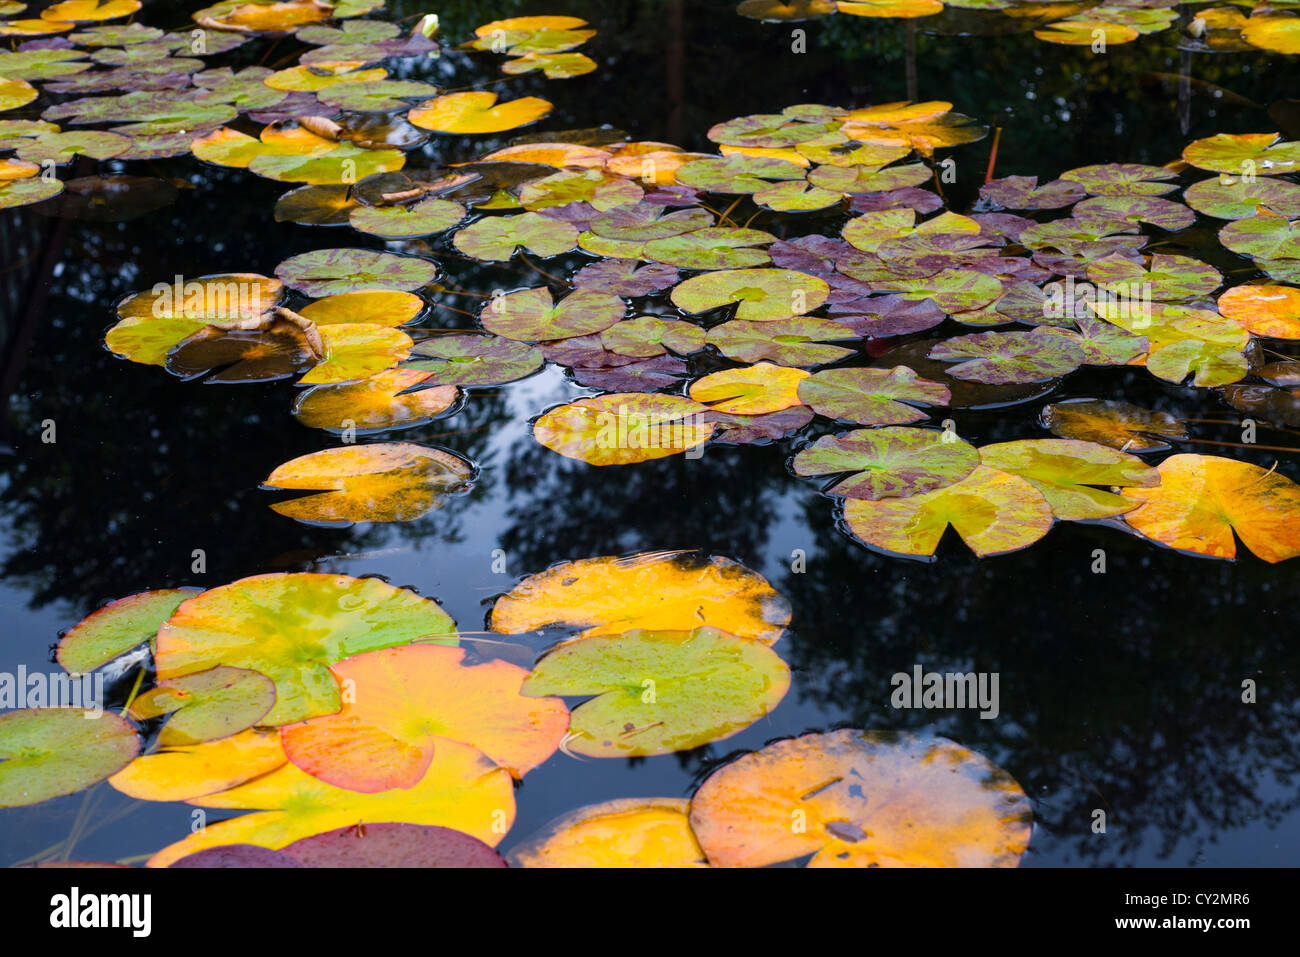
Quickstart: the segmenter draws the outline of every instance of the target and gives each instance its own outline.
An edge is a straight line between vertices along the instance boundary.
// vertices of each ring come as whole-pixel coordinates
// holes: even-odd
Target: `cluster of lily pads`
[[[496,649],[507,636],[542,632],[563,639],[527,669],[498,657],[478,658],[438,603],[377,579],[313,573],[267,573],[210,589],[164,589],[130,596],[101,607],[61,637],[56,659],[73,677],[104,670],[136,679],[120,713],[63,707],[29,708],[0,715],[0,808],[37,803],[103,782],[136,799],[252,812],[200,828],[151,856],[148,866],[505,866],[495,849],[515,821],[515,783],[558,752],[591,758],[654,757],[727,739],[771,713],[789,689],[790,668],[772,648],[790,621],[790,606],[760,575],[728,559],[686,552],[568,561],[525,579],[495,602],[487,622]],[[983,757],[947,740],[886,732],[839,731],[779,741],[717,768],[690,799],[625,800],[577,809],[513,850],[516,866],[758,866],[812,856],[811,866],[1016,865],[1028,842],[1033,816],[1017,782]]]
[[[194,16],[210,34],[292,33],[311,45],[293,68],[185,73],[167,35],[122,41],[124,28],[107,28],[129,65],[76,73],[58,89],[100,90],[147,77],[161,89],[60,102],[15,134],[18,166],[88,148],[138,148],[127,136],[168,137],[169,148],[297,186],[277,202],[277,219],[350,228],[388,240],[399,252],[336,246],[290,257],[270,276],[236,273],[127,296],[105,341],[116,354],[188,377],[228,383],[296,375],[305,386],[292,411],[305,424],[345,435],[345,445],[288,461],[267,475],[266,487],[317,492],[273,507],[298,520],[329,522],[414,520],[474,478],[474,464],[447,451],[399,441],[352,445],[353,436],[419,424],[456,411],[462,390],[511,383],[553,361],[598,394],[561,405],[536,419],[534,436],[554,452],[598,466],[629,464],[718,443],[791,441],[797,476],[838,476],[824,490],[841,501],[847,529],[868,545],[901,555],[930,556],[948,523],[982,556],[1036,542],[1056,520],[1115,519],[1162,544],[1227,558],[1236,554],[1233,533],[1270,562],[1296,554],[1294,482],[1238,460],[1179,454],[1153,468],[1133,457],[1149,450],[1070,431],[1079,416],[1044,410],[1044,423],[1059,436],[975,449],[951,429],[920,428],[926,408],[968,409],[1043,397],[1080,367],[1141,364],[1163,381],[1218,388],[1231,405],[1283,427],[1295,416],[1295,365],[1275,341],[1300,338],[1300,261],[1298,145],[1271,133],[1216,135],[1193,142],[1170,165],[1104,164],[1069,170],[1047,184],[1021,175],[987,181],[970,216],[946,210],[934,152],[979,140],[986,128],[943,102],[898,103],[855,109],[808,103],[719,123],[709,130],[717,156],[595,131],[577,141],[535,136],[451,167],[407,168],[407,155],[429,130],[444,136],[499,132],[539,120],[551,103],[389,79],[380,62],[431,53],[426,17],[409,37],[314,0],[215,7]],[[524,17],[484,24],[466,46],[507,54],[506,73],[535,68],[559,78],[585,70],[573,51],[594,33],[574,17]],[[415,324],[460,291],[442,284],[439,257],[531,266],[546,284],[493,294],[477,313],[479,329],[441,334]],[[1195,224],[1198,214],[1217,221],[1220,245],[1267,277],[1226,288],[1215,266],[1191,256],[1142,250]],[[81,50],[49,46],[13,53],[30,72],[80,68]],[[39,129],[50,117],[118,124],[112,132],[67,134]],[[533,262],[571,254],[595,259],[562,279]],[[812,438],[827,422],[858,427]],[[211,90],[181,101],[177,89]]]
[[[945,26],[953,32],[977,32],[987,17],[1010,17],[1040,40],[1057,44],[1089,46],[1099,49],[1136,40],[1139,36],[1165,31],[1181,19],[1176,0],[1078,0],[1074,2],[1040,2],[1036,0],[742,0],[736,11],[742,16],[763,21],[798,22],[837,14],[882,19],[918,19],[947,14]],[[1300,17],[1293,12],[1294,0],[1270,0],[1254,4],[1247,14],[1237,5],[1207,6],[1213,0],[1199,0],[1199,9],[1182,17],[1180,49],[1196,52],[1224,53],[1258,49],[1284,54],[1300,54]]]

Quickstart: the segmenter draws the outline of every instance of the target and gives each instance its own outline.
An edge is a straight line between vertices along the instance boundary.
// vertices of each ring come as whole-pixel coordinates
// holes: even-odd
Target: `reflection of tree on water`
[[[800,676],[796,693],[843,712],[853,726],[936,730],[986,754],[1017,777],[1036,804],[1037,846],[1067,846],[1082,860],[1104,862],[1142,852],[1179,865],[1232,830],[1261,820],[1275,824],[1300,805],[1300,719],[1299,654],[1281,631],[1268,597],[1290,584],[1294,574],[1249,558],[1235,565],[1178,555],[1108,529],[1058,525],[1046,542],[1016,554],[982,561],[969,554],[950,530],[934,565],[902,561],[869,553],[835,532],[825,501],[815,501],[805,519],[821,552],[802,573],[774,582],[797,610],[787,655]],[[896,711],[889,706],[890,675],[919,664],[936,671],[998,671],[1002,716],[982,722],[974,712]],[[1259,704],[1242,704],[1242,682],[1256,680]],[[1090,572],[1095,548],[1107,552],[1108,574]],[[1095,808],[1107,812],[1107,834],[1090,833]]]

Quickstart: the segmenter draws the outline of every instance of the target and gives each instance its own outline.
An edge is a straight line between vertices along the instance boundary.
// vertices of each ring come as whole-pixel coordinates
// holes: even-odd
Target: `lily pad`
[[[562,563],[526,578],[497,600],[489,616],[488,628],[495,633],[519,634],[549,627],[563,627],[581,637],[621,634],[630,631],[688,631],[707,626],[741,638],[754,639],[770,645],[777,641],[791,620],[791,606],[760,574],[727,558],[682,552],[650,552],[636,555],[591,558]]]
[[[340,710],[340,689],[329,667],[352,655],[426,638],[445,644],[457,644],[454,621],[433,601],[375,579],[313,573],[281,573],[254,576],[212,589],[186,601],[159,630],[156,659],[159,679],[181,678],[221,665],[258,671],[276,682],[276,704],[263,720],[266,725],[278,725]]]
[[[178,588],[144,592],[116,600],[96,610],[63,635],[59,642],[56,654],[58,663],[73,675],[89,673],[146,641],[152,643],[160,625],[169,618],[182,601],[198,593],[200,589]]]
[[[348,221],[352,227],[362,232],[387,238],[400,238],[431,235],[448,229],[458,224],[465,215],[465,208],[457,203],[436,198],[421,201],[411,206],[366,207],[362,206],[351,209]]]
[[[278,514],[304,522],[335,523],[412,521],[440,506],[446,497],[465,488],[476,472],[472,463],[449,452],[408,443],[385,443],[327,449],[295,458],[274,469],[263,483],[264,488],[314,491],[319,493],[271,505]]]
[[[286,846],[279,853],[310,868],[501,868],[508,866],[505,861],[491,846],[476,838],[449,827],[396,822],[362,823],[304,837]]]
[[[352,434],[364,434],[420,425],[432,420],[452,406],[460,393],[455,385],[441,385],[424,388],[428,374],[408,367],[383,371],[352,384],[317,386],[303,392],[295,399],[292,410],[294,417],[308,427]]]
[[[762,867],[813,855],[808,867],[1016,867],[1031,837],[1032,815],[1029,800],[1015,779],[981,755],[942,737],[921,737],[906,732],[842,730],[782,740],[732,761],[706,778],[691,800],[690,824],[711,865],[718,867]]]
[[[830,288],[824,280],[789,269],[760,268],[750,269],[720,270],[695,276],[677,285],[671,292],[672,302],[686,312],[696,314],[737,302],[736,318],[751,320],[779,319],[809,313],[825,302]]]
[[[902,425],[927,418],[927,414],[913,405],[947,405],[951,397],[949,389],[940,383],[923,378],[905,365],[891,368],[843,368],[820,371],[801,381],[798,386],[799,399],[816,412],[827,417],[868,425]]]
[[[425,373],[427,384],[443,386],[480,386],[501,384],[518,380],[536,372],[544,364],[544,357],[535,346],[501,337],[472,334],[441,335],[418,343],[411,350],[415,358],[403,367]]]
[[[877,500],[851,499],[845,503],[844,518],[850,532],[869,546],[891,554],[920,558],[933,556],[947,527],[950,523],[970,549],[981,558],[1023,549],[1041,539],[1050,529],[1054,519],[1051,507],[1044,496],[1024,479],[980,464],[963,480],[936,490],[906,497]]]
[[[852,349],[822,343],[855,338],[858,334],[847,326],[829,320],[806,317],[758,322],[738,319],[715,326],[707,332],[707,342],[729,358],[752,363],[766,360],[785,366],[809,366],[834,362],[853,354]]]
[[[1238,555],[1234,534],[1249,551],[1267,563],[1276,563],[1300,554],[1300,486],[1275,471],[1244,461],[1214,456],[1179,454],[1166,459],[1159,467],[1160,484],[1152,488],[1127,488],[1121,493],[1138,507],[1124,516],[1127,523],[1143,535],[1169,547],[1210,557],[1232,559]]]
[[[551,102],[535,97],[525,97],[502,103],[497,102],[498,94],[488,91],[472,91],[442,95],[412,108],[408,114],[408,121],[417,127],[447,133],[476,134],[492,133],[513,129],[535,121],[548,114],[552,107]]]
[[[798,384],[810,375],[806,371],[765,362],[760,362],[744,368],[723,370],[706,376],[692,384],[689,391],[691,398],[698,402],[707,404],[712,410],[731,414],[752,415],[774,412],[802,404],[797,393]]]
[[[547,823],[540,831],[512,849],[507,858],[512,867],[535,868],[610,867],[705,867],[704,855],[695,840],[687,815],[688,800],[667,798],[624,798],[583,807]]]
[[[678,396],[636,392],[617,392],[605,395],[581,399],[550,409],[534,422],[533,433],[538,442],[561,455],[597,466],[630,464],[682,453],[706,442],[713,433],[714,425],[699,417],[708,408],[698,402]]]
[[[437,266],[428,260],[360,249],[335,248],[302,253],[286,260],[276,267],[276,275],[289,287],[312,297],[322,297],[369,289],[382,288],[397,291],[412,291],[434,280],[438,274]]]
[[[246,842],[278,850],[298,840],[332,830],[377,822],[431,825],[452,828],[494,846],[513,822],[515,811],[512,781],[507,771],[497,768],[476,749],[450,741],[439,748],[428,771],[415,787],[367,794],[336,788],[307,774],[291,764],[225,792],[194,799],[192,803],[206,807],[248,810],[257,812],[216,822],[161,850],[148,861],[149,867],[166,867],[178,859],[210,847]]]
[[[135,720],[142,721],[169,716],[157,739],[159,748],[177,748],[228,737],[253,726],[267,715],[275,703],[275,683],[268,677],[252,670],[221,666],[182,677],[158,681],[154,687],[131,702],[130,713]]]
[[[930,350],[929,358],[946,361],[961,360],[947,371],[955,377],[988,384],[1014,384],[1041,381],[1069,374],[1085,362],[1085,356],[1081,347],[1069,339],[1040,332],[991,332],[955,337],[940,343]]]
[[[594,696],[573,710],[566,750],[591,757],[635,757],[683,751],[733,736],[774,710],[788,691],[791,675],[787,664],[763,642],[731,635],[710,626],[687,631],[628,631],[621,634],[592,636],[569,641],[543,657],[522,684],[521,695]]]
[[[484,217],[461,229],[454,236],[453,243],[461,252],[478,259],[492,261],[508,261],[521,246],[544,259],[574,249],[578,238],[578,231],[572,224],[533,212],[526,212],[518,215]]]
[[[501,660],[466,666],[462,648],[417,644],[369,651],[336,664],[330,669],[341,685],[356,689],[338,713],[318,716],[282,729],[282,741],[289,760],[315,778],[348,790],[369,793],[416,786],[432,763],[436,750],[448,741],[471,745],[518,779],[550,757],[564,737],[569,723],[569,711],[558,698],[535,699],[520,688],[529,674],[521,667]]]
[[[1046,497],[1056,518],[1075,521],[1110,517],[1131,510],[1136,505],[1117,494],[1088,486],[1127,487],[1149,487],[1159,484],[1160,477],[1156,470],[1134,456],[1091,442],[1068,439],[1032,439],[1001,443],[980,447],[980,459],[984,465],[1024,478]]]
[[[560,339],[599,332],[613,325],[623,317],[626,307],[620,298],[591,290],[577,289],[556,303],[545,286],[518,291],[494,298],[480,311],[479,319],[485,330],[508,339],[531,342]]]
[[[791,462],[792,471],[801,476],[849,475],[825,488],[826,494],[854,499],[873,500],[914,496],[952,485],[968,477],[979,464],[979,455],[973,446],[946,432],[892,426],[875,429],[860,429],[841,434],[825,435],[796,455]]]
[[[136,730],[126,721],[112,712],[96,712],[80,708],[22,708],[0,715],[0,809],[36,804],[82,790],[110,776],[132,761],[140,748]]]

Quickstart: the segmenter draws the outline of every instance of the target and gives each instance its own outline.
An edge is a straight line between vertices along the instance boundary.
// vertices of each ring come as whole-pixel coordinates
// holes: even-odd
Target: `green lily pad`
[[[827,494],[854,499],[876,500],[917,495],[950,485],[968,476],[979,465],[979,454],[975,448],[950,433],[917,428],[889,426],[823,436],[795,456],[791,465],[796,474],[804,476],[851,474],[824,489]]]
[[[736,318],[754,320],[776,319],[805,314],[814,310],[825,301],[830,289],[824,280],[794,270],[771,268],[752,268],[748,269],[720,270],[695,276],[677,285],[671,292],[671,301],[686,312],[696,314],[733,303],[738,303]]]
[[[1081,318],[1077,320],[1078,330],[1055,327],[1041,327],[1039,331],[1046,334],[1059,335],[1076,342],[1083,351],[1086,365],[1125,365],[1149,352],[1150,342],[1146,336],[1135,335],[1120,327],[1101,320]]]
[[[352,227],[362,232],[383,237],[400,238],[430,235],[453,227],[464,218],[466,211],[459,203],[436,198],[424,200],[411,206],[366,207],[359,206],[351,210],[348,221]]]
[[[914,163],[878,170],[867,167],[845,167],[830,165],[820,165],[809,172],[807,178],[809,183],[818,188],[843,194],[861,194],[881,192],[918,186],[932,178],[933,174],[925,164]]]
[[[98,609],[67,632],[60,640],[56,654],[58,664],[74,675],[88,673],[146,641],[152,641],[159,627],[176,609],[182,601],[199,593],[200,589],[181,588],[148,591],[117,600]]]
[[[1093,442],[1059,438],[1019,440],[980,447],[980,461],[985,465],[1023,478],[1043,494],[1058,519],[1076,521],[1105,518],[1129,511],[1139,504],[1118,494],[1089,486],[1126,487],[1151,487],[1160,483],[1159,472],[1136,457]]]
[[[441,644],[457,645],[454,622],[435,602],[376,579],[314,573],[281,573],[254,576],[214,588],[184,603],[158,632],[156,662],[159,679],[177,679],[221,665],[258,671],[276,682],[276,704],[260,722],[267,725],[280,725],[338,711],[342,705],[339,684],[328,667],[356,654],[425,639]]]
[[[853,354],[854,350],[845,347],[822,344],[830,341],[856,339],[859,334],[846,326],[830,320],[807,317],[759,321],[736,319],[716,326],[708,331],[707,342],[729,358],[751,363],[767,360],[786,366],[808,366],[831,363]]]
[[[693,160],[678,167],[674,174],[678,183],[710,192],[734,194],[753,193],[769,185],[771,181],[804,179],[804,168],[795,163],[772,157],[733,154],[725,157]]]
[[[361,148],[349,143],[343,143],[328,152],[317,155],[286,155],[264,154],[256,155],[248,164],[249,171],[266,178],[282,182],[301,182],[315,185],[332,184],[352,184],[367,176],[378,173],[399,170],[405,162],[405,154],[398,150],[376,150]]]
[[[710,227],[671,237],[647,242],[642,255],[658,262],[686,269],[703,270],[745,268],[763,265],[771,261],[768,253],[756,247],[775,241],[776,237],[764,231],[750,229]]]
[[[265,675],[249,669],[221,666],[182,677],[162,680],[133,701],[130,708],[131,717],[141,721],[171,715],[156,739],[160,748],[185,747],[230,736],[254,726],[270,712],[276,701],[275,683]]]
[[[1119,290],[1149,291],[1149,298],[1160,301],[1172,302],[1185,301],[1206,296],[1213,293],[1222,283],[1222,276],[1213,266],[1190,257],[1155,253],[1146,267],[1122,256],[1110,256],[1088,265],[1087,278],[1094,284]],[[1130,296],[1135,299],[1141,296]]]
[[[60,180],[41,177],[33,177],[28,179],[15,180],[0,184],[0,209],[12,208],[37,203],[58,195],[64,190],[64,183]]]
[[[950,313],[975,309],[988,305],[1002,294],[1002,282],[994,276],[973,270],[950,268],[923,279],[897,280],[883,282],[875,285],[877,289],[893,291],[910,301],[932,300],[941,310]]]
[[[962,360],[947,370],[953,377],[993,385],[1037,382],[1062,376],[1076,369],[1085,362],[1084,352],[1078,344],[1065,338],[1036,331],[1023,332],[989,332],[957,337],[937,344],[929,353],[929,358],[946,361]]]
[[[1197,387],[1221,386],[1236,382],[1249,374],[1249,363],[1241,349],[1230,344],[1187,338],[1155,349],[1147,356],[1146,365],[1151,373],[1169,382],[1183,383],[1189,375],[1194,375],[1193,384]]]
[[[928,415],[912,406],[917,405],[946,406],[951,398],[950,390],[940,383],[925,379],[904,365],[891,368],[842,368],[819,371],[798,384],[798,397],[816,412],[827,417],[868,425],[900,425],[925,419]]]
[[[119,155],[131,147],[131,139],[114,133],[89,131],[68,131],[70,132],[45,133],[23,144],[16,152],[17,158],[40,164],[51,162],[62,165],[72,162],[79,154],[99,159],[105,159]]]
[[[1251,181],[1238,177],[1219,176],[1206,179],[1193,184],[1184,191],[1184,201],[1194,209],[1211,217],[1235,220],[1255,216],[1263,209],[1290,219],[1300,217],[1300,186],[1287,180],[1259,177]]]
[[[474,334],[441,335],[418,343],[412,348],[412,355],[422,357],[408,363],[402,368],[411,368],[430,373],[425,385],[483,386],[507,383],[526,377],[540,369],[544,362],[543,354],[535,346],[500,337]]]
[[[1289,220],[1284,216],[1259,214],[1231,222],[1220,230],[1218,236],[1222,245],[1234,252],[1264,260],[1285,259],[1300,259],[1300,218]]]
[[[567,750],[591,757],[647,756],[687,750],[731,737],[773,711],[789,690],[790,667],[765,644],[755,639],[737,637],[709,626],[689,631],[631,631],[616,635],[598,635],[567,642],[539,660],[520,690],[524,696],[595,696],[572,710]]]
[[[479,321],[487,331],[511,340],[533,342],[561,339],[601,332],[619,321],[627,309],[621,298],[590,290],[577,289],[556,304],[546,286],[514,292],[494,298],[480,311]]]
[[[1252,172],[1264,176],[1292,173],[1300,169],[1300,142],[1281,142],[1281,137],[1276,133],[1242,134],[1227,134],[1222,133],[1194,141],[1183,150],[1183,159],[1192,166],[1209,171],[1237,175]]]
[[[843,197],[842,192],[822,188],[803,181],[793,180],[771,184],[755,191],[751,197],[755,204],[779,212],[810,212],[825,209],[838,203]]]
[[[570,251],[577,243],[578,231],[571,223],[532,212],[526,212],[518,215],[485,217],[459,230],[454,236],[453,243],[461,252],[478,259],[492,261],[507,261],[513,257],[517,249],[522,248],[544,258]]]
[[[1037,489],[1022,478],[980,464],[965,479],[936,490],[908,497],[876,501],[852,500],[845,503],[843,520],[852,534],[867,545],[888,553],[918,558],[933,556],[949,524],[977,556],[986,557],[1019,550],[1041,539],[1053,525],[1052,507]]]
[[[679,320],[665,320],[655,316],[641,316],[616,323],[600,333],[601,345],[609,351],[622,356],[644,358],[662,355],[669,350],[684,355],[698,351],[705,345],[706,333],[704,329],[692,323]]]
[[[830,133],[839,127],[838,122],[805,121],[795,116],[783,114],[757,114],[741,117],[718,124],[709,129],[706,134],[711,141],[722,144],[748,147],[775,148],[789,147]]]
[[[85,708],[24,708],[0,715],[0,808],[32,805],[79,791],[107,778],[129,764],[139,752],[139,739],[135,729],[126,721],[112,712],[96,713]]]
[[[564,206],[576,202],[588,202],[593,209],[603,212],[624,206],[639,203],[644,193],[640,185],[628,179],[608,175],[596,170],[566,170],[528,183],[520,189],[518,198],[523,207],[531,211]]]
[[[334,27],[313,24],[296,31],[295,37],[305,43],[316,45],[323,45],[347,43],[366,44],[399,36],[402,29],[396,24],[383,21],[367,20],[349,20]]]
[[[1184,229],[1196,220],[1193,211],[1180,203],[1156,197],[1139,195],[1097,196],[1078,203],[1071,211],[1072,216],[1082,219],[1094,218],[1119,220],[1131,223],[1148,223],[1170,231]]]
[[[436,96],[440,90],[427,82],[382,80],[369,82],[339,84],[321,91],[316,95],[320,102],[335,109],[355,111],[379,111],[384,112],[402,109],[408,106],[407,99],[418,98],[424,99]]]
[[[19,52],[0,51],[0,75],[8,79],[40,80],[76,74],[91,68],[92,64],[84,59],[87,55],[85,51],[73,49],[39,49]]]
[[[337,248],[312,251],[294,256],[277,266],[276,274],[287,286],[313,298],[318,298],[366,289],[382,289],[404,292],[413,291],[434,280],[438,274],[437,266],[428,260],[353,248]]]

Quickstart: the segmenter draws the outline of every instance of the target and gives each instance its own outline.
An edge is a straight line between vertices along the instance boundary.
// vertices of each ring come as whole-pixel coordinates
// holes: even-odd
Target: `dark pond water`
[[[511,386],[475,391],[458,414],[394,436],[455,451],[482,467],[473,489],[415,523],[331,529],[302,525],[273,513],[259,484],[275,465],[329,443],[288,416],[293,385],[201,386],[113,358],[101,345],[116,299],[165,278],[244,270],[270,274],[288,255],[322,246],[383,244],[271,221],[283,185],[186,159],[133,164],[131,169],[188,181],[174,204],[131,222],[100,224],[42,218],[28,210],[0,214],[4,239],[4,457],[0,459],[0,671],[48,666],[56,636],[105,600],[156,587],[217,584],[268,571],[314,570],[380,576],[438,600],[467,631],[480,628],[492,599],[519,578],[566,559],[680,547],[728,556],[764,574],[793,606],[793,623],[779,648],[796,673],[793,689],[775,713],[731,740],[686,753],[644,760],[549,760],[518,791],[518,818],[504,849],[562,811],[621,796],[685,796],[723,756],[783,736],[839,726],[933,730],[981,752],[1014,775],[1032,800],[1036,824],[1025,865],[1294,865],[1300,845],[1300,639],[1295,623],[1297,563],[1223,562],[1178,555],[1106,526],[1060,523],[1034,548],[981,561],[950,535],[931,565],[873,554],[837,530],[831,501],[786,470],[790,446],[710,446],[702,455],[599,470],[552,454],[530,438],[528,420],[551,405],[586,393],[555,368]],[[961,112],[1003,128],[996,171],[1049,177],[1089,162],[1169,162],[1189,140],[1219,132],[1281,131],[1300,138],[1296,59],[1261,54],[1181,54],[1174,29],[1099,54],[1042,43],[1028,34],[934,36],[919,27],[910,64],[904,25],[846,17],[794,25],[741,20],[726,0],[444,3],[443,36],[462,37],[487,18],[535,12],[584,16],[600,33],[583,49],[601,64],[596,74],[561,82],[522,78],[512,88],[556,103],[542,130],[612,125],[637,138],[711,150],[703,132],[717,121],[808,101],[853,106],[907,99],[945,99]],[[0,866],[50,854],[137,861],[189,832],[189,806],[140,804],[102,785],[90,792],[0,813]],[[893,711],[888,678],[920,662],[927,670],[999,672],[1002,713],[994,721],[966,712]],[[1072,375],[1053,397],[1123,398],[1187,416],[1225,417],[1212,392],[1168,386],[1138,368]],[[977,443],[1040,435],[1036,402],[1012,409],[954,413],[961,435]],[[948,192],[953,209],[965,211],[983,179],[990,140],[955,149],[958,177]],[[448,273],[461,289],[490,293],[503,273],[448,259]],[[453,54],[459,85],[495,78],[496,62]],[[1250,459],[1300,479],[1296,456],[1255,451]],[[186,22],[181,7],[154,5],[146,20],[170,27]],[[437,309],[428,325],[471,327],[471,318]],[[793,27],[807,29],[807,53],[790,52]],[[1242,680],[1258,682],[1258,704],[1240,702]],[[206,550],[207,574],[191,573],[192,550]],[[1095,808],[1108,812],[1107,834],[1090,831]],[[424,12],[394,0],[385,19]],[[42,421],[53,419],[59,441],[41,444]],[[1092,573],[1094,549],[1106,550],[1106,574]],[[484,136],[456,148],[479,153],[495,139]],[[579,265],[576,256],[548,261],[548,272]],[[494,551],[505,551],[508,574],[493,572]],[[60,848],[82,814],[80,840]],[[520,266],[518,286],[538,281]]]

